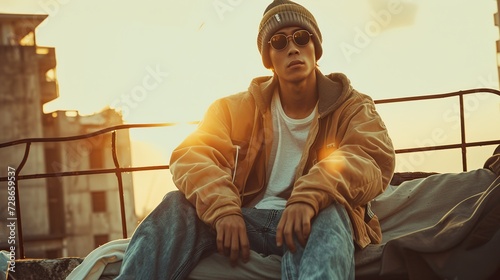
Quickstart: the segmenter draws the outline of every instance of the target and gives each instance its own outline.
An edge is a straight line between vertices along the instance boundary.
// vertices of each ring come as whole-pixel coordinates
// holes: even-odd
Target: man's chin
[[[288,73],[282,77],[282,80],[292,83],[300,83],[305,81],[309,78],[310,78],[314,71],[308,73],[304,71],[295,71],[297,72]]]

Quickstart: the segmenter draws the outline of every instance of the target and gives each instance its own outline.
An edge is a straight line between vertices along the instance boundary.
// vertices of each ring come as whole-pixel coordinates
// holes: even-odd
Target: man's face
[[[296,44],[292,37],[287,37],[288,43],[283,49],[279,50],[274,49],[271,45],[270,49],[270,58],[275,72],[280,79],[291,82],[298,82],[308,77],[313,72],[316,67],[316,62],[314,44],[312,38],[309,38],[309,42],[303,46]],[[304,30],[303,28],[297,27],[287,27],[279,30],[274,34],[283,34],[288,36],[299,30]]]

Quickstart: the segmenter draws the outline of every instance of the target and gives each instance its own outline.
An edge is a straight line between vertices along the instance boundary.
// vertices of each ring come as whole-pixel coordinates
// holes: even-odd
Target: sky
[[[224,96],[246,90],[252,78],[272,74],[262,64],[256,41],[258,26],[269,0],[140,0],[0,0],[0,13],[33,13],[50,15],[37,29],[37,45],[56,47],[57,71],[60,98],[43,106],[46,113],[56,110],[77,110],[82,114],[92,114],[108,106],[122,112],[126,123],[176,122],[181,124],[171,128],[131,131],[135,164],[166,164],[172,149],[195,127],[184,123],[200,120],[211,102]],[[323,57],[318,61],[322,73],[343,72],[349,77],[354,88],[377,99],[433,94],[480,87],[499,88],[495,42],[499,36],[499,29],[493,24],[497,1],[433,0],[348,0],[298,1],[314,14],[323,36]],[[455,143],[459,140],[456,99],[403,105],[382,105],[378,107],[397,148]],[[466,98],[467,128],[471,141],[500,139],[500,98],[488,95]],[[415,170],[450,172],[460,172],[460,152],[399,156],[397,168],[402,171]],[[136,184],[136,197],[139,211],[146,211],[161,199],[163,193],[171,189],[169,175],[164,173],[134,175],[142,184]],[[486,156],[492,152],[492,147],[473,149],[470,168],[480,167]]]

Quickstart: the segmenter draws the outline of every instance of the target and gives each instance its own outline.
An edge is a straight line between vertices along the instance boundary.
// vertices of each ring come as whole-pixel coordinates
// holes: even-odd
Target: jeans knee
[[[159,204],[155,207],[154,212],[167,213],[174,213],[182,210],[186,210],[193,207],[190,202],[186,199],[183,193],[179,191],[172,191],[168,193],[167,193]]]
[[[175,191],[171,191],[164,195],[163,200],[168,199],[177,199],[184,198],[184,194],[177,190],[173,190]]]
[[[161,204],[174,205],[180,205],[184,204],[189,203],[182,192],[175,190],[177,191],[172,191],[167,193],[164,197],[161,202]]]

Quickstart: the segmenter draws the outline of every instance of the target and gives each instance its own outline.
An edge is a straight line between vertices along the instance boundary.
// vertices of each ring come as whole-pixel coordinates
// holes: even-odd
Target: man
[[[253,79],[248,91],[217,100],[210,108],[197,129],[174,150],[170,167],[175,184],[181,191],[168,194],[162,202],[141,224],[133,236],[125,257],[120,278],[147,279],[184,279],[202,258],[216,251],[228,257],[231,264],[248,261],[250,248],[264,255],[275,254],[282,255],[282,279],[354,279],[354,243],[359,249],[382,240],[378,220],[369,209],[369,202],[384,190],[393,174],[394,164],[394,152],[391,140],[371,98],[354,90],[345,76],[339,73],[326,76],[317,69],[317,62],[322,54],[322,36],[313,15],[301,5],[285,0],[276,0],[267,7],[260,25],[257,43],[265,67],[273,70],[274,76]]]

